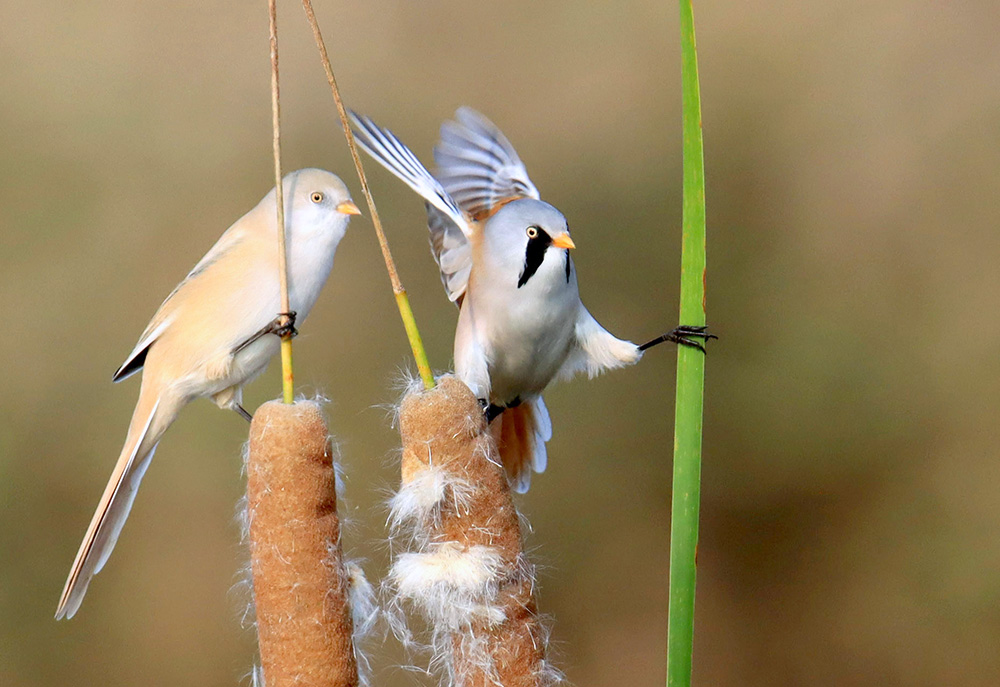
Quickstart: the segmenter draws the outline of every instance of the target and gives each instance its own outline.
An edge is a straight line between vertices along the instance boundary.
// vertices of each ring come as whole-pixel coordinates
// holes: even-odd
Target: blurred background
[[[782,0],[766,4],[700,3],[697,9],[708,183],[710,323],[722,337],[709,354],[694,678],[699,685],[1000,685],[1000,355],[1000,201],[999,13],[989,0],[936,3]],[[6,0],[0,44],[0,322],[0,521],[0,685],[22,687],[65,685],[234,685],[244,680],[254,657],[254,636],[239,626],[242,600],[232,589],[244,558],[233,513],[244,488],[239,456],[247,425],[203,400],[189,407],[164,439],[115,554],[70,623],[51,619],[65,575],[120,449],[139,381],[109,382],[159,303],[224,230],[272,187],[266,3],[224,2],[15,4]],[[427,162],[440,122],[465,103],[494,118],[515,144],[543,195],[570,218],[583,298],[597,318],[618,335],[641,342],[676,324],[680,234],[680,99],[677,6],[671,2],[318,2],[316,6],[346,100],[395,130]],[[556,387],[546,396],[555,426],[548,469],[520,502],[534,529],[527,540],[541,566],[540,606],[553,617],[556,660],[574,684],[588,687],[662,684],[665,668],[669,510],[675,355],[660,347],[637,367]],[[397,436],[385,407],[395,401],[409,354],[370,223],[362,217],[341,244],[332,278],[295,345],[298,391],[324,394],[348,477],[345,546],[377,581],[386,571],[385,498],[398,481]],[[336,171],[361,196],[308,28],[297,2],[287,2],[280,17],[285,169],[316,165]],[[369,163],[374,191],[434,366],[447,370],[457,312],[445,297],[428,250],[422,205],[401,183]],[[375,654],[376,685],[434,684],[399,668],[400,650],[391,638]],[[279,393],[278,365],[246,393],[251,408]]]

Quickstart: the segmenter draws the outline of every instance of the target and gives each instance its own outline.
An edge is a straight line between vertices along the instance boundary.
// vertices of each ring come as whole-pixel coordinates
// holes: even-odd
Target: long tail
[[[519,493],[524,493],[529,490],[532,471],[542,473],[547,467],[547,455],[545,443],[551,438],[552,432],[551,422],[543,399],[539,396],[507,409],[495,419],[492,425],[493,436],[497,442],[501,458],[512,488]]]
[[[72,618],[79,608],[92,577],[102,569],[112,551],[130,511],[141,480],[149,465],[160,437],[176,416],[180,404],[170,401],[164,401],[144,384],[129,429],[124,447],[89,526],[73,564],[58,605],[55,619]]]

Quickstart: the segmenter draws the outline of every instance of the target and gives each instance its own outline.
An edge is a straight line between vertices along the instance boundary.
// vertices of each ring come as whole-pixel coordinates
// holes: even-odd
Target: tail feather
[[[122,488],[114,498],[114,505],[109,508],[106,518],[95,536],[94,544],[91,550],[97,557],[93,572],[94,576],[100,572],[108,561],[134,503],[138,488],[151,462],[158,444],[154,444],[141,460],[137,458],[127,472],[127,476],[122,480]]]
[[[551,438],[552,432],[551,423],[547,410],[541,397],[536,397],[506,410],[494,420],[493,431],[504,467],[512,488],[519,493],[525,493],[529,490],[532,471],[540,473],[547,468],[547,459],[546,442]]]
[[[146,400],[141,393],[125,445],[88,528],[73,564],[56,611],[56,619],[72,618],[79,608],[92,577],[100,571],[108,560],[130,511],[141,480],[150,463],[159,439],[176,414],[176,408],[162,408],[160,398]]]

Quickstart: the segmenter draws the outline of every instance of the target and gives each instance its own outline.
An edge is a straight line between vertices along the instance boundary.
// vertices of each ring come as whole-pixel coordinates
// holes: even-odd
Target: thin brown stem
[[[276,0],[268,0],[269,17],[271,75],[271,92],[273,147],[279,255],[278,253],[281,307],[282,313],[287,313],[291,311],[289,299],[287,269],[286,243],[281,158],[280,127],[280,96],[279,81]],[[283,395],[284,402],[290,404],[294,398],[291,333],[282,338],[281,349]]]
[[[324,41],[310,0],[303,0],[303,6],[318,48],[325,73],[340,117],[350,151],[371,216],[385,262],[394,293],[398,294],[404,292],[394,262],[368,183],[366,176],[335,77]]]
[[[370,213],[400,314],[411,348],[413,355],[425,388],[429,389],[434,387],[434,379],[406,292],[399,278],[366,176],[335,77],[324,41],[310,0],[303,0],[303,6],[317,45],[325,73],[336,105],[347,142]]]

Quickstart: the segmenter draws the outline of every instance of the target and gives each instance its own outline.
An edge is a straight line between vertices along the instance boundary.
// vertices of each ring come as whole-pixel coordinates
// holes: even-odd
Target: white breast
[[[464,304],[459,326],[471,326],[487,359],[492,401],[506,404],[519,397],[540,393],[551,381],[566,359],[575,342],[575,325],[581,304],[574,274],[568,284],[564,279],[553,283],[532,279],[520,289],[511,284],[476,289]],[[456,362],[461,358],[456,350]]]

